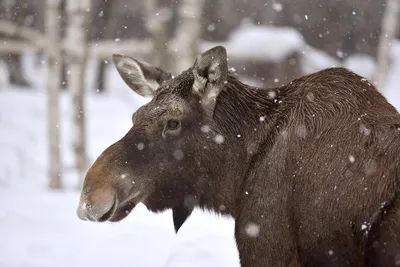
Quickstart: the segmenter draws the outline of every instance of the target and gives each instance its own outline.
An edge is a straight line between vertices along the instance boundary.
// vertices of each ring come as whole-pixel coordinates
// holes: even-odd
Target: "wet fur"
[[[394,266],[399,256],[392,251],[400,252],[400,221],[399,215],[398,194],[399,188],[400,136],[400,118],[398,113],[367,80],[345,69],[332,68],[296,80],[284,87],[266,90],[251,88],[230,77],[228,85],[219,96],[214,116],[215,127],[227,140],[226,146],[232,146],[236,152],[213,161],[217,163],[215,177],[220,175],[220,179],[212,180],[206,188],[196,190],[200,206],[220,212],[220,205],[224,204],[228,213],[236,219],[236,238],[243,266],[262,266],[266,263],[274,262],[276,266],[287,266],[293,255],[298,253],[302,266]],[[244,232],[247,223],[255,223],[260,226],[260,236],[252,241]],[[392,235],[388,234],[383,240],[377,233],[382,231],[380,225],[391,228]],[[391,254],[380,253],[384,242],[389,243]],[[260,123],[260,116],[265,116],[265,120]],[[354,156],[354,164],[349,158]],[[275,97],[271,98],[270,90]]]
[[[222,214],[232,215],[235,220],[235,235],[242,267],[287,266],[394,266],[400,252],[400,205],[399,201],[400,155],[400,115],[370,83],[361,77],[343,68],[331,68],[297,79],[284,87],[268,89],[253,88],[243,84],[232,74],[217,99],[212,116],[199,103],[199,98],[190,94],[194,78],[190,69],[174,79],[163,81],[152,101],[136,112],[134,129],[104,153],[108,154],[109,160],[99,163],[101,168],[113,169],[115,158],[120,162],[127,162],[126,166],[119,167],[131,173],[132,177],[155,177],[148,187],[148,194],[143,202],[150,210],[156,212],[170,208],[180,208],[179,228],[187,218],[185,214],[196,206]],[[152,122],[172,111],[170,104],[175,102],[192,114],[183,133],[185,140],[173,139],[165,142],[152,141],[150,149],[132,153],[134,146],[158,125]],[[159,151],[172,151],[178,147],[184,151],[185,157],[180,165],[171,165],[171,154],[155,153]],[[258,237],[249,236],[246,229],[250,223],[259,226]],[[225,138],[221,145],[213,141],[218,133]],[[210,126],[210,132],[204,133],[199,129],[205,125]],[[162,162],[171,167],[159,167],[157,162]]]

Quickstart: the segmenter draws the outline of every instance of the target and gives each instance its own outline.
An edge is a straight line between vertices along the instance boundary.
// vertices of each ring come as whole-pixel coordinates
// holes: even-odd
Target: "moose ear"
[[[156,90],[162,82],[171,78],[171,75],[156,67],[148,63],[137,60],[130,57],[118,54],[113,54],[112,59],[120,75],[127,85],[134,91],[140,95],[146,97],[153,97]]]
[[[210,49],[198,56],[194,64],[193,69],[194,78],[193,91],[199,95],[204,103],[215,102],[216,98],[222,89],[224,84],[227,80],[228,76],[227,55],[226,49],[222,46],[217,46]]]

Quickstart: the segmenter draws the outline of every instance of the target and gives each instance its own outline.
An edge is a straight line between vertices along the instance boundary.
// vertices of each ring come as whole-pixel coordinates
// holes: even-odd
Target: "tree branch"
[[[150,39],[146,39],[142,40],[134,38],[130,39],[121,40],[117,42],[114,40],[106,40],[93,43],[90,46],[89,52],[91,57],[106,59],[110,58],[113,53],[130,54],[130,55],[134,54],[145,55],[150,53],[153,49],[154,44]]]
[[[17,41],[6,39],[0,39],[0,54],[21,54],[27,51],[38,51],[43,50],[42,47],[37,46],[34,44],[28,43],[24,41]]]
[[[21,26],[15,23],[5,20],[0,20],[0,33],[2,33],[11,36],[16,36],[26,40],[36,45],[36,46],[45,47],[46,45],[46,39],[45,35],[38,31],[24,26]]]

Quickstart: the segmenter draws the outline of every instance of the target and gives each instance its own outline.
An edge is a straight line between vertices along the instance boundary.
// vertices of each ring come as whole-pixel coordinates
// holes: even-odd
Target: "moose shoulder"
[[[114,55],[113,59],[117,69],[124,80],[136,93],[154,98],[134,114],[132,127],[124,137],[104,151],[89,170],[85,179],[77,215],[82,219],[99,222],[122,220],[141,201],[153,212],[172,208],[176,232],[180,228],[195,206],[230,215],[235,219],[235,234],[241,265],[246,267],[283,266],[395,266],[400,263],[400,115],[367,80],[343,68],[331,68],[297,79],[284,87],[267,89],[253,88],[242,83],[228,71],[226,50],[219,45],[201,54],[192,67],[175,77],[149,64],[121,55]]]

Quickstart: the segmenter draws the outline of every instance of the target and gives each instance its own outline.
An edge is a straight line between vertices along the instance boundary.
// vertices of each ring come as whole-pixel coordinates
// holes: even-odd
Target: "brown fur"
[[[119,221],[139,202],[143,202],[153,212],[181,206],[192,208],[196,206],[223,214],[230,214],[235,220],[235,236],[242,267],[284,266],[395,266],[400,263],[400,201],[399,197],[400,161],[400,115],[370,83],[361,77],[343,68],[331,68],[297,79],[284,87],[262,90],[242,84],[232,74],[222,85],[214,106],[201,105],[202,97],[191,91],[195,78],[190,69],[173,79],[163,81],[152,100],[135,113],[133,127],[122,139],[105,150],[89,171],[85,180],[81,201],[89,203],[93,210],[81,215],[85,219]],[[182,126],[178,133],[169,134],[164,125],[172,118],[179,118]],[[251,224],[260,231],[253,237],[246,230]],[[216,142],[215,137],[220,135],[224,142]],[[138,149],[138,144],[144,144],[144,149]],[[96,212],[104,214],[100,219]]]

